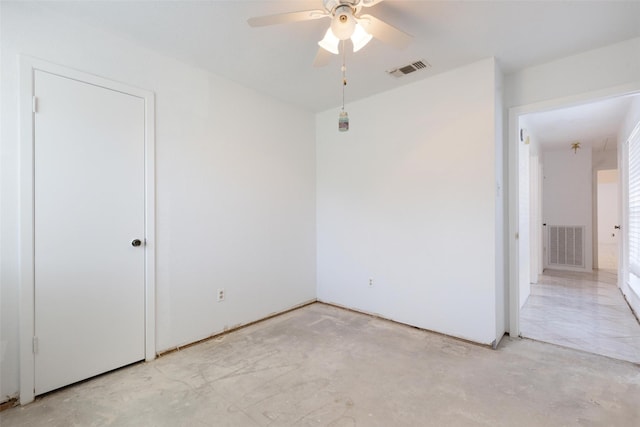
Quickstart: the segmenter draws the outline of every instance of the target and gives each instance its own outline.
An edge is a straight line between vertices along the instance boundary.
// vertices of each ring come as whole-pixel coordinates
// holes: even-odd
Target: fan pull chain
[[[349,120],[348,113],[344,110],[345,100],[345,88],[347,84],[346,73],[346,50],[344,44],[346,43],[342,39],[342,48],[343,58],[341,70],[342,72],[342,109],[339,115],[339,125],[338,127],[340,132],[345,132],[349,130]]]
[[[342,42],[342,48],[343,58],[341,70],[342,72],[342,111],[344,111],[345,88],[346,84],[347,86],[346,73],[346,50],[344,44],[344,39]]]

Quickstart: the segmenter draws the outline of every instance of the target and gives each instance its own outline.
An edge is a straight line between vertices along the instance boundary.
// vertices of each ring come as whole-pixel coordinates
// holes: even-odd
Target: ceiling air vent
[[[430,68],[432,66],[424,60],[420,60],[410,64],[387,70],[387,73],[397,78],[401,77],[419,70],[426,69]]]

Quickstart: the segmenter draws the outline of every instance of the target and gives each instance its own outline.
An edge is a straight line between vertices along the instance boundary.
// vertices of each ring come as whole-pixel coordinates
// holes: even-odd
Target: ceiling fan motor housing
[[[333,15],[339,7],[344,6],[349,7],[354,15],[358,14],[362,8],[362,0],[324,0],[323,4],[326,10]]]
[[[331,29],[334,34],[338,39],[343,40],[349,39],[352,35],[355,29],[357,23],[350,6],[339,6],[332,20]]]

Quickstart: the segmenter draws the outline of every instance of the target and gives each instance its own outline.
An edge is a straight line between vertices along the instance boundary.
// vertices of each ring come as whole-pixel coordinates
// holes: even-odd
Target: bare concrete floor
[[[314,304],[160,358],[150,363],[137,364],[47,395],[24,407],[13,408],[0,413],[1,427],[18,426],[452,426],[640,426],[640,367],[634,364],[540,342],[505,338],[498,351],[322,304]]]

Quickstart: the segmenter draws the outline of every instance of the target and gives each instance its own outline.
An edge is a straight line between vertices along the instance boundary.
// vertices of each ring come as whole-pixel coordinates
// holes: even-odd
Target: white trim
[[[637,196],[635,186],[631,186],[631,179],[634,178],[634,183],[637,182],[640,166],[638,151],[631,151],[632,146],[637,147],[634,143],[640,144],[640,121],[635,126],[623,144],[626,156],[624,165],[626,169],[625,177],[627,181],[626,190],[623,194],[625,198],[625,209],[624,214],[626,218],[626,222],[624,235],[626,240],[626,252],[621,255],[626,259],[626,264],[629,274],[633,274],[636,278],[640,278],[640,262],[638,259],[638,245],[637,238],[630,239],[631,236],[636,234],[638,230],[637,218],[632,218],[630,214],[631,210],[631,199],[636,198],[631,195],[632,187],[634,192],[633,196]],[[632,240],[634,244],[631,244]]]
[[[154,359],[156,355],[155,290],[155,126],[155,94],[151,92],[33,58],[21,56],[19,60],[20,68],[20,92],[19,101],[20,123],[20,303],[20,404],[26,404],[34,400],[35,396],[34,356],[32,350],[32,340],[34,329],[34,185],[33,143],[34,115],[32,111],[32,101],[34,94],[34,71],[39,70],[125,93],[144,99],[145,103],[145,249],[145,360],[149,361]]]
[[[640,137],[640,122],[636,124],[634,128],[631,132],[627,139],[627,142],[629,142],[637,137]]]
[[[155,266],[156,258],[155,213],[155,97],[153,92],[143,91],[145,101],[145,360],[150,361],[156,358],[156,308],[155,304],[156,298],[155,294],[156,286]]]
[[[618,286],[622,291],[624,295],[627,295],[628,267],[628,238],[626,230],[628,230],[628,167],[623,165],[628,165],[628,139],[624,140],[619,139],[617,144],[618,156],[618,184],[619,216],[619,223],[622,227],[618,244]]]
[[[518,182],[518,159],[519,119],[521,115],[569,107],[614,97],[629,95],[640,92],[640,81],[634,83],[617,86],[601,90],[571,96],[553,99],[509,108],[508,150],[509,166],[509,267],[509,329],[511,337],[520,336],[519,316],[520,318],[519,294],[519,259],[517,235],[518,231],[519,215],[518,203],[519,199]],[[619,278],[621,273],[619,264]]]
[[[33,68],[29,62],[21,58],[20,65],[20,97],[19,101],[20,125],[20,212],[19,220],[20,224],[20,321],[19,335],[20,349],[20,400],[23,405],[34,400],[34,357],[32,351],[32,339],[34,328],[34,197],[33,187],[34,183],[33,156],[33,123],[32,100],[34,89]]]
[[[509,131],[507,139],[508,144],[507,148],[508,154],[508,186],[509,192],[508,203],[509,215],[508,213],[509,227],[508,241],[509,259],[509,333],[512,338],[520,335],[519,322],[520,299],[519,278],[519,243],[518,239],[519,221],[519,190],[518,192],[519,181],[519,115],[514,108],[509,108],[509,123],[508,127]]]

